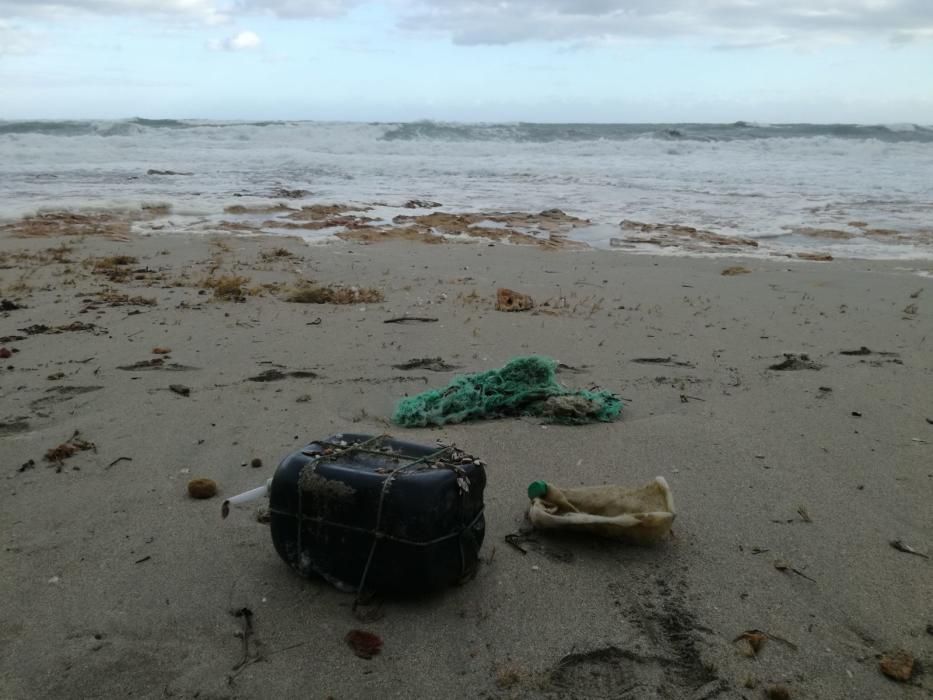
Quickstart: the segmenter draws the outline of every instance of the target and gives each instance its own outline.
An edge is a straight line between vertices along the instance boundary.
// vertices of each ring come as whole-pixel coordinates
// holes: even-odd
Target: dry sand
[[[921,698],[933,695],[930,670],[898,684],[879,673],[880,654],[903,648],[929,669],[933,666],[933,560],[895,550],[888,542],[898,538],[926,553],[933,551],[933,289],[930,280],[886,263],[654,257],[477,244],[306,245],[294,239],[150,237],[0,238],[0,294],[27,307],[0,314],[1,345],[19,351],[2,362],[0,448],[5,479],[0,504],[0,697],[379,698],[761,698],[778,683],[794,698]],[[578,427],[543,426],[527,418],[392,433],[413,440],[454,442],[488,462],[487,535],[481,567],[474,581],[426,600],[384,601],[382,619],[362,624],[351,613],[352,596],[297,576],[278,558],[252,507],[239,507],[222,522],[220,500],[264,482],[279,459],[307,441],[343,431],[380,433],[398,397],[448,382],[452,372],[398,371],[390,365],[421,357],[439,357],[468,371],[489,369],[529,352],[548,355],[581,370],[560,375],[569,386],[601,385],[628,399],[621,422]],[[639,549],[604,541],[542,539],[524,555],[503,540],[524,525],[527,483],[542,477],[560,485],[639,484],[659,474],[669,479],[678,509],[674,538],[657,548]],[[252,283],[345,282],[379,288],[386,301],[349,306],[293,304],[270,292],[238,302],[218,300],[197,283],[227,273],[248,276]],[[510,286],[552,306],[510,315],[493,310],[496,286]],[[383,636],[384,650],[370,662],[354,657],[342,639],[358,626]],[[137,256],[127,280],[112,282],[84,260],[117,255]],[[77,431],[97,449],[77,452],[58,469],[42,456]],[[217,480],[221,496],[204,502],[187,498],[186,482],[197,475]],[[786,353],[807,353],[821,370],[771,371]],[[231,613],[246,606],[254,613],[249,663],[241,668],[243,619]],[[269,369],[314,371],[318,376],[257,383],[246,379]],[[105,291],[154,299],[152,306],[112,306],[92,295]],[[753,659],[736,636],[752,628],[772,635]],[[156,346],[171,349],[163,363],[186,369],[118,369],[153,357]],[[77,322],[94,328],[28,335],[17,329]],[[382,321],[403,314],[437,317],[438,323],[387,325]],[[280,245],[297,257],[260,257]],[[720,275],[735,264],[749,268],[749,274]],[[671,357],[662,365],[635,362],[645,357]],[[187,397],[169,391],[171,383],[191,388]],[[71,250],[27,256],[63,244]],[[873,355],[842,355],[866,345]]]

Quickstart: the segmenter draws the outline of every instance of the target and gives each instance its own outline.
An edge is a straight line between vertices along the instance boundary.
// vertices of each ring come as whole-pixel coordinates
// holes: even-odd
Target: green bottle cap
[[[544,498],[548,489],[548,484],[544,481],[540,480],[532,483],[528,486],[528,495],[530,499],[540,498]]]

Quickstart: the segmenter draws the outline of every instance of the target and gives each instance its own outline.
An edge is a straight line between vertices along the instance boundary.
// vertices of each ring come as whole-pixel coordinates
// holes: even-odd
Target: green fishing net
[[[534,356],[514,358],[500,369],[455,377],[445,389],[427,391],[400,401],[391,420],[402,427],[418,427],[456,423],[476,419],[523,415],[542,416],[553,423],[580,424],[599,421],[608,422],[618,418],[622,409],[622,401],[612,393],[602,390],[568,390],[556,381],[557,362],[549,358]]]

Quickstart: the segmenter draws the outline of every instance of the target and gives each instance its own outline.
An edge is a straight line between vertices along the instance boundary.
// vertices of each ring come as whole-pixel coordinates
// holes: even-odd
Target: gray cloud
[[[36,38],[35,34],[14,23],[0,19],[0,56],[22,54],[29,53],[34,47],[36,43]]]
[[[933,28],[933,2],[929,0],[486,0],[413,0],[402,20],[402,26],[408,30],[437,32],[449,35],[458,44],[505,44],[526,41],[565,41],[696,37],[725,48],[756,47],[781,43],[848,40],[867,37],[900,38],[925,38]]]
[[[0,17],[56,18],[76,11],[101,15],[147,15],[217,23],[263,14],[284,18],[324,18],[341,16],[361,4],[387,4],[396,15],[401,29],[449,37],[454,43],[466,45],[503,44],[531,41],[562,42],[577,45],[636,38],[699,39],[717,48],[738,49],[796,43],[807,44],[874,38],[903,42],[933,39],[933,0],[0,0]]]
[[[64,15],[77,12],[107,16],[145,15],[194,19],[215,23],[225,22],[235,15],[268,14],[286,18],[309,17],[334,17],[343,14],[362,0],[0,0],[0,17],[33,17],[58,18]]]
[[[270,13],[282,18],[337,17],[345,13],[354,6],[360,4],[362,0],[237,0],[236,9],[241,12],[253,12]]]
[[[228,20],[225,3],[212,0],[0,0],[0,17],[16,17],[57,20],[79,12],[107,16],[131,16],[135,15],[173,17],[198,20],[210,23],[220,23]]]

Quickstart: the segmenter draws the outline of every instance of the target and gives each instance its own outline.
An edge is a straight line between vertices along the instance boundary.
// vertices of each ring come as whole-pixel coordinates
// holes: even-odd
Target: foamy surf
[[[235,233],[247,235],[297,235],[315,243],[354,239],[347,231],[406,229],[394,221],[411,213],[403,205],[414,198],[436,201],[440,212],[476,218],[462,230],[432,229],[433,234],[457,240],[527,242],[523,236],[549,241],[549,233],[513,224],[514,235],[496,234],[496,217],[512,211],[533,215],[556,208],[586,223],[561,233],[562,241],[606,250],[671,254],[772,255],[821,252],[836,257],[908,259],[933,257],[933,195],[926,175],[933,170],[933,128],[917,125],[621,124],[351,124],[304,122],[224,122],[136,119],[119,121],[0,122],[0,221],[8,225],[40,212],[123,212],[137,233]],[[349,205],[348,215],[372,219],[300,228],[288,217],[308,206]],[[280,212],[237,213],[237,206],[252,210],[281,206]],[[755,241],[756,245],[726,243],[715,238]],[[634,231],[622,221],[636,222],[643,228]],[[152,216],[158,206],[167,212]]]

